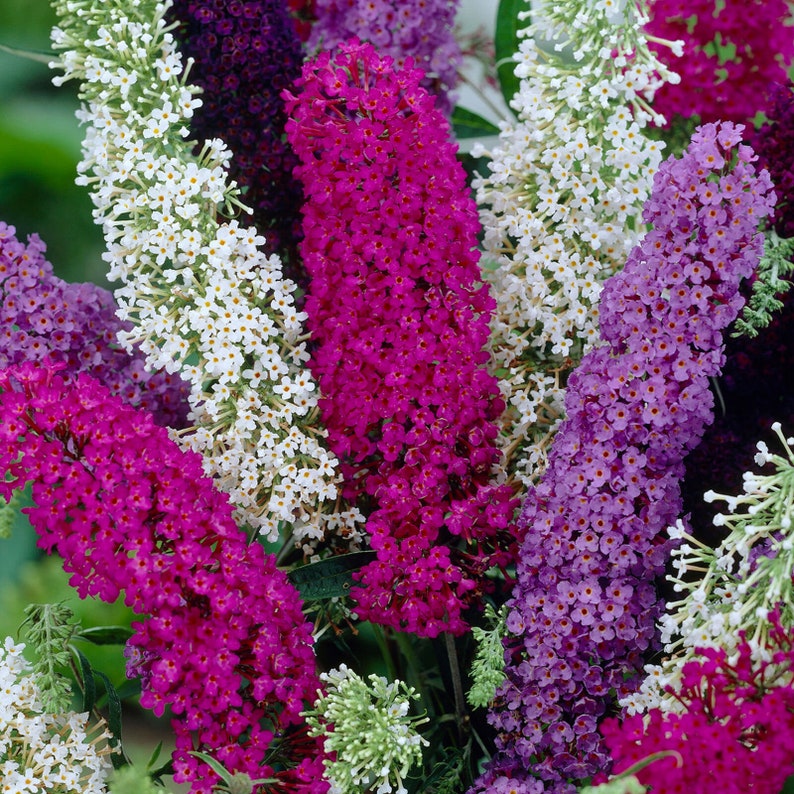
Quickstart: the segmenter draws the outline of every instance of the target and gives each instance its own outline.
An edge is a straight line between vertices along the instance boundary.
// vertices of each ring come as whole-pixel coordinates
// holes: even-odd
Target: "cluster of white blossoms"
[[[623,700],[622,704],[631,714],[655,707],[667,711],[680,711],[681,704],[665,687],[677,688],[684,665],[696,657],[696,648],[720,647],[730,653],[736,650],[742,632],[759,659],[766,656],[769,623],[767,617],[773,609],[778,609],[783,625],[794,625],[794,534],[791,529],[794,515],[794,438],[784,438],[779,422],[771,426],[782,443],[787,456],[771,454],[763,442],[759,443],[755,460],[758,465],[773,464],[776,472],[766,475],[747,472],[743,478],[743,495],[725,496],[709,491],[703,497],[709,502],[717,500],[726,502],[727,513],[715,516],[714,523],[727,529],[729,533],[715,550],[690,536],[681,522],[668,530],[670,537],[683,540],[672,554],[676,575],[668,578],[683,598],[667,605],[665,614],[659,622],[665,658],[661,664],[645,666],[646,676],[639,691]]]
[[[491,338],[492,365],[499,378],[507,409],[503,417],[501,443],[508,473],[526,486],[536,481],[545,467],[547,447],[561,417],[565,380],[586,349],[598,341],[598,300],[603,280],[621,268],[643,230],[641,212],[662,156],[662,144],[648,138],[643,130],[654,116],[649,104],[661,82],[678,80],[652,53],[642,27],[647,21],[644,2],[608,0],[558,0],[537,5],[515,58],[520,87],[511,104],[518,117],[515,123],[502,123],[498,147],[491,152],[475,146],[474,156],[488,155],[490,175],[474,180],[484,233],[485,274],[497,303]]]
[[[343,664],[320,676],[326,687],[325,694],[320,693],[313,709],[304,713],[311,735],[324,737],[326,778],[331,786],[329,794],[358,794],[364,790],[377,794],[408,794],[403,781],[410,769],[422,761],[422,746],[429,743],[415,731],[418,726],[428,721],[427,717],[416,717],[409,714],[411,700],[417,697],[416,692],[401,681],[389,683],[384,677],[372,674],[367,681]]]
[[[228,182],[226,167],[231,155],[221,140],[206,140],[197,156],[186,125],[200,103],[163,16],[171,3],[151,0],[60,0],[54,4],[62,24],[53,31],[52,42],[62,56],[52,65],[65,73],[53,81],[80,80],[81,118],[87,127],[78,182],[90,186],[96,220],[104,228],[110,277],[122,283],[115,293],[121,318],[132,322],[132,329],[119,337],[128,349],[139,344],[149,368],[177,372],[190,383],[191,427],[174,435],[182,444],[203,454],[206,470],[230,496],[239,521],[275,541],[282,521],[307,552],[329,529],[355,541],[360,537],[361,513],[337,508],[338,461],[324,446],[325,431],[319,426],[315,385],[306,368],[304,314],[295,310],[295,284],[283,276],[280,258],[262,253],[263,238],[252,228],[218,220],[243,210],[236,187]]]
[[[49,715],[43,708],[38,688],[23,654],[24,644],[16,644],[9,636],[0,649],[0,790],[5,794],[25,794],[31,792],[51,792],[61,794],[107,794],[106,782],[112,770],[110,736],[103,724],[94,725],[89,722],[88,715],[71,712]]]

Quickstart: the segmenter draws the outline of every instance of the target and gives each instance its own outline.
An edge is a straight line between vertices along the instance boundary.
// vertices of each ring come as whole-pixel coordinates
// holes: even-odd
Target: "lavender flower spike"
[[[529,490],[521,517],[528,531],[520,552],[517,582],[506,629],[515,636],[506,652],[508,680],[499,691],[489,719],[498,731],[498,754],[473,791],[494,791],[498,780],[521,783],[517,790],[572,794],[573,782],[607,770],[610,763],[596,725],[616,696],[628,693],[637,684],[644,653],[656,643],[654,624],[661,607],[652,581],[663,572],[669,544],[663,531],[678,518],[684,455],[697,444],[711,416],[713,401],[708,381],[724,364],[723,333],[744,304],[738,283],[751,274],[761,255],[763,238],[756,228],[775,206],[769,175],[754,171],[752,149],[741,144],[741,127],[727,124],[701,126],[681,160],[665,160],[654,180],[652,197],[645,206],[644,221],[654,228],[630,254],[625,269],[605,282],[600,304],[602,345],[588,352],[569,380],[565,403],[566,416],[551,448],[548,470],[536,488]]]

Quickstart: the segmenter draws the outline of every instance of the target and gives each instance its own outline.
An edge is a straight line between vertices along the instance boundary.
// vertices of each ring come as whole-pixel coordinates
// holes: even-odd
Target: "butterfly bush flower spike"
[[[518,577],[506,623],[508,631],[520,638],[509,643],[508,680],[498,692],[491,713],[500,752],[475,790],[484,792],[499,775],[523,781],[527,791],[573,792],[572,784],[608,767],[608,755],[595,727],[615,695],[625,696],[635,687],[645,653],[655,642],[655,622],[662,610],[653,582],[664,570],[669,545],[663,531],[678,518],[685,456],[698,442],[711,418],[713,403],[708,377],[718,375],[724,359],[723,333],[744,305],[738,284],[752,274],[762,252],[763,234],[756,230],[775,202],[768,173],[755,173],[752,150],[741,144],[741,130],[730,124],[699,128],[683,158],[666,160],[657,172],[643,218],[653,228],[631,253],[624,268],[605,283],[600,304],[600,328],[604,344],[590,350],[570,378],[565,399],[566,417],[554,439],[547,469],[537,486],[528,490],[521,518],[527,530],[519,552]]]
[[[364,567],[357,587],[351,590],[359,617],[425,636],[467,630],[462,612],[482,595],[488,568],[509,561],[515,503],[509,487],[492,483],[491,471],[498,458],[496,420],[503,407],[495,378],[487,370],[488,316],[494,304],[480,278],[476,248],[477,215],[444,118],[420,83],[423,73],[408,62],[402,71],[368,44],[352,42],[306,63],[297,95],[289,98],[288,136],[302,163],[298,170],[307,197],[301,254],[311,279],[306,305],[314,346],[311,365],[323,395],[320,402],[331,448],[343,463],[345,497],[369,502],[367,533],[378,560]]]
[[[191,794],[210,794],[215,776],[191,751],[210,753],[229,770],[255,778],[271,776],[305,794],[322,794],[327,788],[318,780],[323,762],[315,742],[307,738],[300,712],[318,691],[311,627],[304,619],[300,597],[270,555],[235,525],[229,500],[203,472],[199,454],[181,449],[148,415],[125,405],[85,373],[67,380],[50,367],[27,363],[0,372],[0,470],[9,473],[0,483],[2,498],[31,481],[34,506],[25,510],[45,552],[58,551],[80,597],[114,602],[123,592],[125,603],[141,616],[126,647],[128,677],[142,679],[141,705],[161,717],[168,706],[175,735],[175,781],[192,783]],[[274,749],[287,768],[277,772],[265,762]]]
[[[474,180],[484,232],[485,274],[498,305],[491,324],[491,356],[507,406],[499,442],[509,474],[525,486],[535,481],[545,466],[548,445],[562,414],[563,391],[569,372],[598,338],[598,299],[603,281],[622,266],[643,229],[641,211],[662,156],[662,145],[646,136],[645,129],[653,114],[648,104],[661,83],[678,79],[652,53],[641,27],[647,18],[644,2],[618,3],[562,0],[537,7],[515,58],[520,87],[511,104],[517,119],[503,124],[497,147],[489,153],[476,146],[474,154],[489,154],[489,175]],[[572,57],[558,51],[572,49]]]
[[[323,431],[317,427],[316,387],[305,367],[304,315],[295,309],[292,282],[284,278],[280,259],[263,254],[264,237],[235,220],[220,222],[218,215],[232,216],[240,207],[237,189],[226,181],[230,152],[218,138],[205,141],[194,156],[194,142],[187,139],[187,127],[201,100],[188,84],[182,57],[164,19],[170,4],[143,0],[136,4],[55,2],[61,25],[53,31],[53,44],[62,54],[56,65],[65,71],[56,84],[72,78],[80,81],[81,118],[87,127],[79,180],[90,187],[95,217],[105,233],[110,278],[122,282],[115,294],[122,318],[134,327],[118,335],[125,345],[139,344],[149,368],[180,374],[190,385],[191,427],[177,434],[183,446],[202,452],[206,467],[237,506],[239,520],[275,540],[282,522],[289,525],[297,541],[309,547],[332,525],[349,536],[357,534],[355,511],[337,512],[336,461],[323,446]]]
[[[296,159],[283,137],[286,115],[280,93],[299,76],[302,59],[301,43],[283,0],[232,0],[220,3],[209,0],[174,0],[166,18],[180,23],[174,32],[182,56],[192,60],[190,81],[202,89],[202,102],[190,119],[191,133],[200,139],[221,138],[233,154],[229,167],[228,177],[247,189],[245,201],[254,210],[249,220],[267,239],[265,251],[280,253],[294,267],[295,247],[300,235],[299,211],[302,200],[299,184],[292,174]]]
[[[409,714],[411,703],[417,696],[413,689],[400,681],[390,682],[381,676],[371,674],[367,681],[343,664],[339,668],[320,675],[325,685],[325,693],[320,692],[312,710],[304,712],[313,736],[324,737],[326,778],[331,782],[330,794],[358,794],[364,790],[385,794],[408,794],[403,782],[410,769],[422,761],[422,747],[429,743],[416,732],[418,727],[429,720],[425,717],[416,717]]]
[[[309,51],[321,49],[332,52],[348,39],[354,38],[373,44],[379,53],[392,57],[398,69],[404,67],[407,57],[423,71],[422,86],[437,97],[438,106],[448,117],[451,113],[456,99],[451,93],[458,80],[457,72],[462,62],[462,54],[453,29],[460,0],[317,0],[314,10],[316,17],[308,43]]]
[[[726,0],[648,0],[649,16],[645,29],[654,49],[663,62],[681,74],[681,83],[661,86],[653,104],[654,109],[669,123],[677,116],[696,117],[701,123],[727,120],[751,125],[759,111],[766,111],[769,91],[773,83],[786,82],[787,71],[794,60],[793,14],[791,4],[785,0]],[[671,38],[683,40],[683,57],[674,58],[663,43]]]
[[[761,658],[740,632],[735,649],[703,648],[698,656],[685,664],[674,693],[679,705],[674,712],[658,709],[627,717],[621,724],[615,717],[604,721],[601,727],[617,770],[622,770],[650,753],[670,754],[637,772],[637,778],[652,791],[686,791],[695,794],[709,794],[717,783],[726,794],[744,794],[749,791],[765,794],[778,794],[794,771],[794,635],[790,622],[782,623],[779,613],[774,611],[768,615],[768,631]]]
[[[45,245],[37,235],[30,236],[26,245],[16,239],[14,228],[0,221],[0,367],[31,361],[61,362],[73,374],[84,372],[99,380],[128,403],[152,412],[159,424],[174,427],[185,426],[187,385],[176,376],[163,371],[153,374],[145,370],[143,357],[137,349],[128,354],[116,340],[118,332],[130,330],[130,324],[120,322],[116,316],[117,307],[110,292],[90,283],[68,283],[55,276],[51,263],[45,259]]]
[[[775,609],[784,625],[794,625],[794,585],[791,574],[794,567],[794,453],[779,424],[775,423],[773,428],[784,450],[784,455],[772,453],[764,442],[759,442],[756,462],[760,467],[773,466],[773,474],[745,472],[743,493],[737,496],[724,496],[707,491],[705,500],[724,502],[727,512],[715,516],[715,524],[726,529],[728,534],[717,548],[708,547],[694,538],[681,521],[669,529],[670,536],[681,543],[673,552],[674,575],[669,578],[680,598],[669,604],[659,623],[664,649],[664,661],[659,665],[648,665],[645,669],[647,676],[639,690],[622,702],[629,714],[653,708],[669,711],[680,711],[681,703],[676,694],[684,667],[702,648],[723,648],[730,656],[741,642],[756,659],[765,653],[771,628],[767,618]]]

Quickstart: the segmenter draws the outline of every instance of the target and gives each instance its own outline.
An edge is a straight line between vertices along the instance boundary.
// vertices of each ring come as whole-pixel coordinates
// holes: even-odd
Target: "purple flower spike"
[[[643,219],[654,227],[629,257],[625,269],[605,282],[600,305],[602,345],[587,354],[569,380],[565,404],[567,418],[558,430],[544,478],[527,496],[521,518],[528,532],[521,548],[509,626],[520,637],[508,647],[507,681],[500,691],[490,717],[498,732],[499,755],[473,791],[485,791],[500,775],[519,780],[541,779],[549,792],[569,794],[576,790],[573,783],[608,767],[609,758],[593,724],[616,698],[629,692],[655,637],[654,625],[661,608],[653,582],[663,571],[668,551],[665,530],[679,516],[683,457],[697,444],[711,417],[713,400],[707,380],[718,373],[724,359],[722,334],[741,309],[740,281],[751,274],[761,255],[763,237],[756,229],[775,204],[768,173],[755,173],[752,150],[741,144],[741,128],[727,123],[700,127],[682,159],[665,161],[658,172]]]
[[[191,133],[200,140],[221,137],[233,154],[229,175],[245,190],[243,201],[255,211],[249,219],[266,238],[268,253],[276,252],[295,265],[295,247],[300,238],[299,212],[302,201],[300,186],[291,173],[298,162],[283,138],[286,117],[281,91],[291,86],[300,73],[302,46],[283,0],[174,0],[168,16],[182,23],[174,33],[184,55],[195,59],[188,79],[203,89],[201,106],[192,117]]]
[[[152,413],[159,424],[174,427],[184,426],[187,414],[187,387],[177,376],[162,372],[151,374],[144,369],[142,355],[130,356],[116,341],[117,331],[130,327],[116,317],[116,304],[110,292],[90,283],[67,283],[54,275],[52,265],[43,257],[47,248],[37,235],[30,236],[26,246],[15,238],[15,228],[0,221],[0,369],[27,361],[63,364],[72,377],[83,371],[98,380],[127,403]]]
[[[309,41],[309,46],[329,51],[337,48],[343,42],[354,37],[373,44],[379,53],[393,57],[397,69],[404,67],[406,57],[412,58],[415,65],[425,73],[422,82],[423,87],[437,96],[439,106],[447,116],[451,113],[454,103],[449,93],[457,83],[457,71],[462,61],[462,53],[453,33],[453,27],[459,0],[317,0],[315,11],[317,17]]]

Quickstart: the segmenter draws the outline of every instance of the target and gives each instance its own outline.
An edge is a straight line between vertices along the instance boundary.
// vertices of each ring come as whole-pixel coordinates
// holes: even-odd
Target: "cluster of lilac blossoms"
[[[454,19],[461,0],[317,0],[314,7],[316,17],[308,42],[309,48],[332,51],[349,39],[356,38],[371,43],[381,54],[390,56],[398,69],[403,67],[407,58],[411,58],[416,67],[423,70],[422,86],[437,96],[438,105],[446,115],[451,114],[454,102],[450,92],[458,82],[457,72],[462,62],[462,52],[453,32]]]
[[[191,81],[202,89],[202,104],[191,117],[190,129],[200,140],[220,137],[233,153],[228,176],[246,189],[245,201],[253,211],[249,221],[266,237],[266,251],[286,255],[292,263],[300,233],[299,211],[303,196],[292,172],[297,160],[283,138],[286,115],[280,93],[298,77],[302,60],[302,46],[283,0],[175,0],[166,17],[180,23],[174,32],[182,54],[193,61],[190,73]]]
[[[54,275],[52,266],[45,258],[45,245],[36,234],[28,238],[27,246],[14,238],[15,229],[0,221],[0,369],[27,361],[62,362],[72,373],[85,372],[101,382],[130,405],[152,412],[159,424],[171,427],[184,426],[186,413],[186,386],[177,376],[164,372],[153,374],[146,371],[142,356],[125,352],[116,341],[116,333],[126,327],[116,317],[116,306],[110,293],[93,284],[73,284],[65,282]]]
[[[449,126],[421,83],[422,73],[409,62],[398,71],[389,57],[380,57],[372,45],[355,42],[342,46],[334,57],[325,52],[305,66],[297,95],[289,98],[288,136],[303,164],[297,169],[307,196],[301,253],[311,280],[306,306],[313,343],[311,366],[323,392],[320,402],[331,448],[340,459],[346,497],[369,505],[367,532],[379,559],[364,568],[355,596],[358,616],[427,636],[465,630],[464,608],[483,587],[486,568],[506,560],[515,503],[509,486],[491,484],[491,471],[498,458],[495,421],[503,407],[495,378],[487,372],[488,316],[494,304],[480,278],[476,249],[477,215],[449,137]]]
[[[187,85],[182,56],[164,18],[171,3],[143,0],[131,6],[87,0],[60,0],[54,4],[63,26],[53,29],[53,45],[62,55],[54,65],[65,71],[53,81],[80,80],[81,118],[87,125],[79,182],[90,186],[96,222],[103,224],[111,279],[122,282],[115,292],[121,317],[133,325],[118,335],[123,345],[139,345],[149,368],[178,372],[189,384],[190,426],[176,434],[182,445],[202,453],[206,468],[236,507],[238,520],[274,541],[285,528],[306,551],[334,532],[356,541],[360,517],[355,510],[339,510],[337,461],[324,446],[324,431],[318,424],[316,387],[306,367],[305,315],[295,309],[295,283],[284,277],[281,259],[263,252],[264,239],[255,228],[218,220],[241,209],[236,188],[226,180],[230,152],[218,138],[203,142],[197,155],[187,127],[200,102],[197,88]]]
[[[535,9],[515,59],[519,88],[511,103],[517,120],[502,124],[498,144],[489,154],[489,175],[474,180],[484,234],[485,274],[497,303],[492,323],[491,353],[507,408],[501,419],[500,445],[509,476],[529,487],[545,468],[548,447],[562,416],[564,387],[569,373],[598,336],[598,299],[603,281],[620,268],[642,232],[641,210],[651,190],[651,179],[662,158],[662,145],[648,137],[645,130],[653,115],[648,106],[660,84],[677,78],[656,58],[643,31],[646,3],[636,0],[623,4],[585,0],[560,0]]]
[[[490,717],[498,731],[499,752],[475,790],[501,791],[508,783],[521,792],[574,792],[573,783],[608,767],[608,757],[596,725],[615,695],[627,695],[643,665],[643,654],[655,644],[655,621],[661,611],[653,581],[663,572],[669,544],[663,531],[678,518],[684,457],[697,443],[711,417],[713,401],[708,382],[724,362],[722,334],[741,309],[740,281],[752,274],[762,252],[763,236],[756,227],[771,211],[775,201],[768,174],[754,171],[752,149],[740,144],[742,128],[727,124],[700,127],[683,157],[662,163],[643,217],[653,228],[632,252],[623,271],[606,281],[600,303],[601,345],[588,352],[569,380],[565,403],[566,416],[551,448],[548,469],[538,485],[528,491],[521,518],[526,530],[506,629],[515,636],[506,650],[508,680],[498,692]]]
[[[136,632],[128,644],[128,675],[142,678],[141,704],[161,716],[169,706],[176,736],[175,781],[192,783],[192,794],[209,794],[217,777],[191,753],[193,749],[209,752],[229,770],[258,778],[270,777],[305,794],[325,793],[320,746],[308,737],[300,713],[318,690],[311,630],[302,613],[301,598],[259,543],[248,544],[246,536],[234,523],[228,498],[203,473],[200,455],[180,449],[146,413],[131,408],[86,374],[70,380],[48,366],[27,363],[0,372],[0,470],[9,473],[0,482],[0,493],[7,501],[13,492],[31,480],[34,505],[27,512],[44,551],[58,551],[79,595],[113,602],[124,592],[125,603],[145,618],[132,625]],[[275,740],[286,768],[278,772],[267,759]]]

